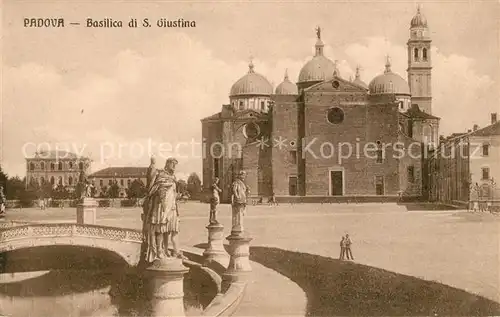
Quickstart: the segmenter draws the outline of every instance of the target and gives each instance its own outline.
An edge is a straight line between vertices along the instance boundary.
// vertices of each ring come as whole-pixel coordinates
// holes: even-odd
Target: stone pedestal
[[[226,238],[229,242],[229,251],[230,257],[229,264],[226,271],[223,276],[224,280],[231,283],[234,282],[245,281],[252,270],[249,259],[249,251],[251,238],[247,236],[239,235],[231,235]]]
[[[224,248],[223,242],[224,236],[224,225],[216,223],[218,224],[210,224],[206,227],[208,230],[208,244],[203,254],[204,258],[204,264],[207,265],[211,262],[215,261],[227,266],[229,261],[229,257],[227,253]]]
[[[96,224],[96,208],[98,205],[96,200],[95,199],[86,197],[87,198],[84,198],[78,203],[77,208],[77,224]]]
[[[150,317],[179,316],[185,316],[183,296],[184,298],[183,285],[184,274],[190,270],[182,264],[182,260],[178,258],[165,258],[161,260],[155,260],[152,265],[146,269],[146,276],[148,277],[150,285]]]

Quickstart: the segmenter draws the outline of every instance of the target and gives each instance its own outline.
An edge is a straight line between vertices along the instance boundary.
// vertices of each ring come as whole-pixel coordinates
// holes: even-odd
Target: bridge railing
[[[39,224],[29,223],[11,223],[0,227],[0,242],[10,240],[27,237],[33,238],[36,237],[48,237],[81,236],[97,238],[103,238],[111,240],[117,240],[141,243],[142,241],[142,232],[138,230],[116,227],[93,225],[70,223],[59,223],[51,224],[43,223]]]

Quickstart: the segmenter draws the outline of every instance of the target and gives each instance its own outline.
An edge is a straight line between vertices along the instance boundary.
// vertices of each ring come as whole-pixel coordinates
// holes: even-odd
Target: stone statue
[[[149,189],[144,206],[144,234],[146,241],[145,260],[150,263],[157,259],[162,259],[170,256],[168,249],[169,236],[171,238],[174,251],[172,256],[183,257],[179,251],[177,241],[177,237],[179,230],[179,217],[177,201],[177,193],[175,172],[175,168],[178,162],[175,158],[169,158],[166,162],[165,168],[156,172]]]
[[[82,199],[86,198],[87,197],[91,197],[91,195],[89,195],[89,191],[88,187],[89,183],[87,177],[85,173],[85,170],[82,170],[80,173],[78,182],[77,186],[78,196]]]
[[[247,197],[250,192],[249,188],[244,181],[246,177],[246,171],[240,171],[232,184],[231,188],[232,220],[232,228],[231,235],[240,235],[244,231],[243,222],[243,217],[245,214],[247,202]]]
[[[5,211],[5,207],[6,199],[4,194],[4,190],[2,185],[0,185],[0,214],[3,214]]]
[[[219,182],[219,178],[215,177],[214,181],[211,188],[212,194],[210,202],[210,212],[209,223],[212,224],[217,224],[219,223],[217,219],[217,206],[219,205],[220,201],[220,193],[223,191],[218,187]]]
[[[147,170],[147,174],[146,185],[147,190],[149,190],[150,186],[151,186],[155,176],[156,176],[157,171],[156,166],[156,160],[154,156],[152,156],[150,161],[150,165]]]
[[[318,26],[316,29],[316,34],[318,39],[321,39],[321,28]]]

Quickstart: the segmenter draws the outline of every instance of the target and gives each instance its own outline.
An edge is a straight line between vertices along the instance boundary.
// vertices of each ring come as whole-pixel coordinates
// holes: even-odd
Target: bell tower
[[[417,104],[421,110],[432,115],[431,68],[431,41],[426,18],[422,14],[419,5],[416,15],[411,19],[410,33],[410,37],[407,43],[408,51],[408,81],[410,88],[412,104]]]

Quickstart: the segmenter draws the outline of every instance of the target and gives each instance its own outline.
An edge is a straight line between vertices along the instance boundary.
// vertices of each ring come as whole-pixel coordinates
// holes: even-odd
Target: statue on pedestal
[[[231,188],[232,220],[232,228],[231,235],[240,235],[244,231],[243,222],[243,217],[245,214],[247,202],[247,197],[250,193],[249,187],[244,182],[246,175],[246,171],[240,171],[232,184]]]
[[[166,162],[165,169],[154,172],[154,178],[151,182],[143,207],[143,219],[144,223],[143,227],[146,245],[145,258],[146,262],[152,262],[157,259],[162,259],[170,256],[168,249],[168,241],[170,236],[174,251],[173,256],[182,257],[178,249],[177,238],[179,230],[179,214],[177,202],[177,180],[175,176],[175,168],[178,162],[175,158],[169,158]]]
[[[219,223],[217,219],[217,206],[219,205],[220,201],[220,193],[223,191],[218,187],[219,182],[219,178],[215,177],[214,181],[211,187],[212,194],[210,202],[210,212],[209,223],[212,224],[217,224]]]

